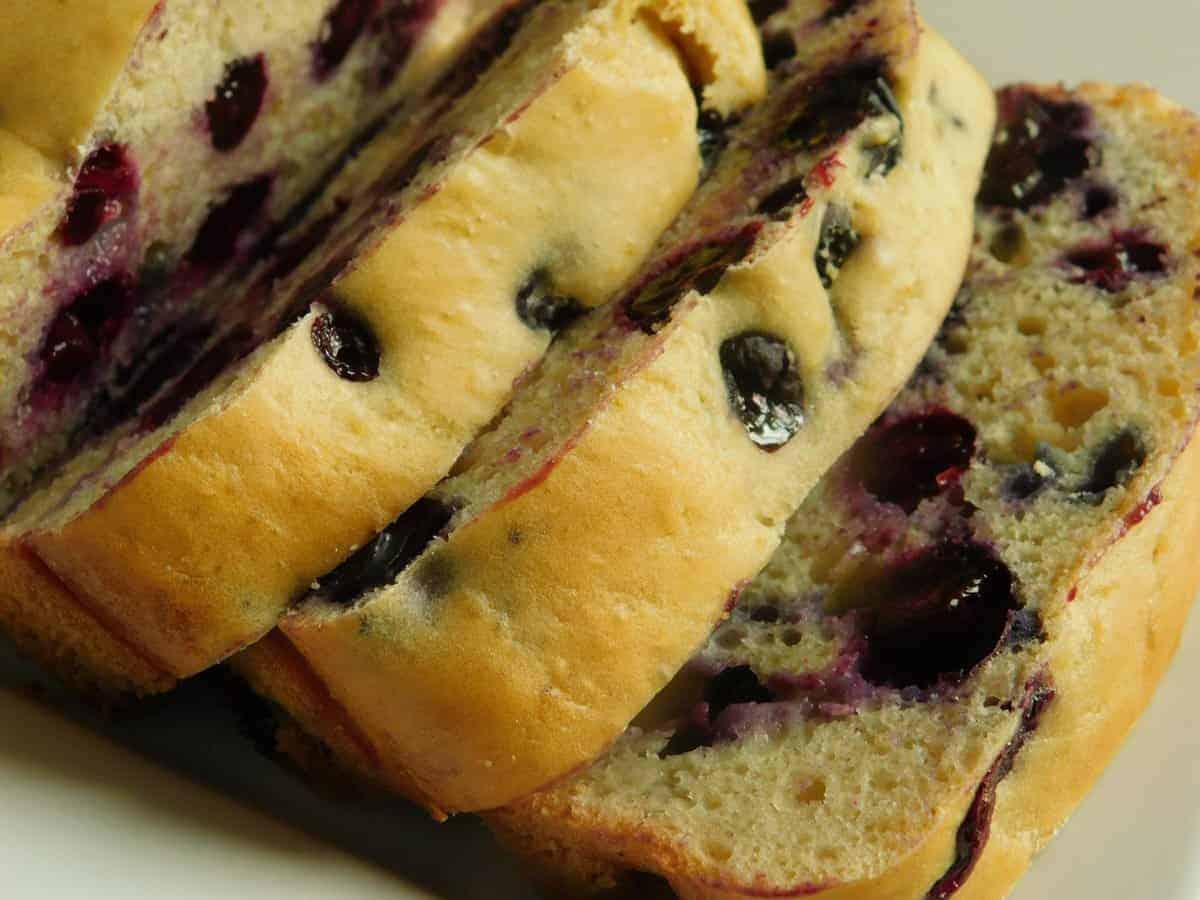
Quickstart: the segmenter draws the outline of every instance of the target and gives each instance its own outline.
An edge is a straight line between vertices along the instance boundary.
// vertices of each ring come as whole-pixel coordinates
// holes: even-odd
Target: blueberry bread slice
[[[1200,578],[1194,549],[1200,532],[1200,450],[1194,438],[1200,410],[1200,308],[1196,301],[1200,231],[1200,121],[1146,89],[1087,85],[1077,91],[1018,86],[1000,94],[1001,121],[983,185],[971,272],[939,340],[898,400],[831,472],[792,520],[784,546],[689,665],[592,769],[493,816],[496,828],[566,894],[647,896],[645,885],[668,885],[681,897],[997,898],[1005,895],[1099,774],[1146,703],[1171,657]]]
[[[994,97],[972,70],[939,38],[923,30],[908,3],[882,0],[832,18],[823,3],[794,2],[765,22],[768,34],[788,34],[794,53],[777,59],[770,98],[738,124],[712,134],[713,172],[646,266],[611,303],[568,330],[518,392],[509,411],[463,456],[455,475],[341,567],[320,580],[311,597],[282,622],[282,631],[329,702],[297,702],[294,689],[280,690],[317,734],[331,733],[391,785],[443,813],[494,807],[543,786],[599,754],[701,643],[739,589],[769,558],[789,516],[820,476],[885,407],[929,344],[961,280],[970,244],[972,201],[991,133]]]
[[[0,106],[5,111],[0,141],[0,495],[0,511],[7,511],[56,463],[106,426],[117,407],[133,400],[153,344],[191,306],[218,310],[230,296],[220,283],[289,217],[340,158],[386,114],[433,79],[496,0],[228,0],[221,2],[130,0],[106,2],[15,0],[6,4],[0,48]]]
[[[64,464],[53,483],[34,492],[6,523],[0,610],[9,627],[37,637],[62,662],[106,685],[148,691],[204,669],[267,633],[290,602],[444,478],[469,440],[500,411],[518,378],[537,362],[556,330],[585,308],[607,299],[635,270],[697,186],[701,164],[696,93],[716,116],[761,96],[765,78],[756,31],[741,0],[711,3],[564,0],[506,5],[485,24],[412,111],[355,150],[354,158],[227,289],[232,296],[221,316],[183,316],[164,337],[135,404],[127,404],[116,424]]]

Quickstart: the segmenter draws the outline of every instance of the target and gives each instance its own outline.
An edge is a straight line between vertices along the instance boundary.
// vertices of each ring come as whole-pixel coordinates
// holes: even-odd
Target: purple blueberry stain
[[[1021,717],[1014,735],[981,781],[956,836],[955,858],[949,869],[933,886],[926,895],[926,900],[948,900],[965,885],[983,854],[989,839],[999,785],[1012,771],[1022,750],[1039,727],[1047,709],[1055,699],[1056,693],[1048,676],[1044,675],[1033,680],[1027,687],[1021,706]]]
[[[1072,283],[1089,285],[1107,293],[1119,293],[1129,286],[1137,277],[1162,275],[1166,270],[1169,254],[1166,246],[1148,238],[1140,231],[1116,232],[1109,240],[1089,243],[1068,252],[1063,259]]]
[[[66,213],[56,232],[57,239],[66,246],[80,246],[88,242],[107,224],[122,217],[126,213],[139,188],[138,171],[127,148],[118,144],[108,143],[92,151],[84,161],[76,178],[72,194],[67,203]]]
[[[1148,456],[1148,450],[1143,438],[1138,430],[1131,427],[1123,429],[1108,439],[1095,451],[1088,474],[1074,490],[1073,497],[1090,505],[1099,505],[1111,490],[1125,485],[1144,465]]]
[[[358,315],[339,305],[324,311],[314,319],[311,330],[313,344],[327,366],[341,379],[358,383],[370,382],[379,376],[382,352],[377,339],[367,323]]]
[[[212,98],[205,103],[205,111],[212,145],[218,152],[229,152],[241,145],[258,119],[265,98],[268,82],[265,56],[260,55],[234,60],[227,66],[222,80],[218,85]]]
[[[767,452],[777,451],[791,441],[804,425],[807,418],[804,387],[796,357],[788,343],[777,336],[762,332],[746,332],[727,340],[721,345],[719,356],[730,404],[754,445]]]
[[[789,180],[767,194],[759,203],[756,209],[756,213],[778,221],[787,221],[796,208],[805,209],[811,203],[806,186],[806,179],[802,176]]]
[[[457,99],[468,92],[497,60],[505,55],[530,14],[540,0],[523,0],[498,12],[488,24],[482,28],[435,87],[432,93],[450,100]]]
[[[380,0],[340,0],[324,18],[314,49],[314,71],[318,80],[325,80],[337,70],[345,60],[379,7]]]

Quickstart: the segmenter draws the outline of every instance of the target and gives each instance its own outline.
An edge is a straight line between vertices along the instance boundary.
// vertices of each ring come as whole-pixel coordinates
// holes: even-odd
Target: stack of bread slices
[[[479,812],[555,897],[1002,898],[1101,773],[1166,670],[1200,580],[1200,446],[1200,120],[1145,87],[989,87],[907,0],[130,0],[105,4],[7,0],[9,25],[0,43],[0,425],[0,624],[20,647],[88,697],[138,699],[225,664],[272,705],[284,753],[417,802],[436,817]]]

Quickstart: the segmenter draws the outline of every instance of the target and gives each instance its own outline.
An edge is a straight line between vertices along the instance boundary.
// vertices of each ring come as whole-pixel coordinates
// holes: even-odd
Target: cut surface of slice
[[[756,33],[741,0],[713,4],[575,0],[506,5],[484,25],[410,113],[355,149],[354,157],[250,269],[227,286],[236,298],[214,328],[183,320],[180,334],[199,333],[194,365],[173,373],[122,426],[87,445],[8,519],[0,592],[5,617],[29,634],[40,632],[57,656],[76,647],[99,679],[147,691],[210,666],[267,633],[290,603],[442,479],[470,439],[492,419],[565,322],[608,298],[635,270],[697,186],[700,164],[697,93],[717,116],[760,97],[764,76]],[[97,628],[107,633],[113,654],[91,654]],[[149,684],[142,675],[147,660],[160,672]]]
[[[701,644],[737,592],[769,559],[788,517],[821,475],[885,407],[930,342],[963,275],[970,241],[972,200],[991,132],[994,101],[981,79],[939,38],[923,30],[906,2],[866,3],[838,21],[826,22],[824,3],[795,2],[767,26],[793,36],[795,58],[777,61],[767,102],[709,137],[712,172],[645,268],[608,304],[565,332],[501,418],[464,455],[451,478],[425,499],[422,514],[398,520],[352,563],[320,580],[311,598],[282,622],[282,630],[375,752],[378,776],[442,813],[495,807],[543,786],[595,757]]]
[[[1173,653],[1200,580],[1194,553],[1200,530],[1200,308],[1195,300],[1200,234],[1200,121],[1147,89],[1086,85],[1075,91],[1019,85],[1000,93],[1000,124],[983,184],[971,272],[935,346],[898,400],[831,472],[792,520],[783,547],[690,664],[593,768],[492,817],[497,830],[565,896],[644,896],[639,885],[652,884],[686,899],[791,896],[906,900],[1004,897],[1101,772],[1149,699]]]
[[[403,100],[421,92],[498,0],[288,0],[276,3],[127,0],[100,4],[70,0],[50,7],[36,0],[7,3],[0,49],[4,121],[0,141],[0,511],[8,511],[73,452],[129,415],[147,391],[191,361],[235,294],[228,282],[298,215],[316,187]]]

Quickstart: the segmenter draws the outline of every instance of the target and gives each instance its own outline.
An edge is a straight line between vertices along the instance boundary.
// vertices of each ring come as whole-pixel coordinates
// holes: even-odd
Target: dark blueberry
[[[48,331],[39,354],[45,366],[45,377],[51,382],[61,384],[72,382],[86,373],[101,357],[128,319],[133,303],[133,291],[130,277],[118,275],[105,280],[80,294],[59,312]]]
[[[347,607],[367,593],[390,584],[445,530],[455,512],[436,500],[425,498],[418,501],[390,525],[338,567],[318,581],[313,596],[325,602]]]
[[[479,31],[454,64],[435,86],[433,93],[452,100],[466,94],[495,62],[506,53],[528,16],[541,0],[524,0],[497,13],[489,24]]]
[[[1014,594],[1014,578],[1008,567],[980,545],[947,543],[925,552],[865,589],[866,603],[860,614],[866,646],[861,662],[862,675],[872,683],[899,688],[911,687],[928,688],[942,681],[959,682],[996,650],[1009,627],[1010,614],[1020,606]]]
[[[1096,454],[1089,474],[1074,492],[1077,498],[1093,505],[1100,505],[1108,491],[1127,483],[1144,464],[1148,454],[1146,446],[1139,432],[1132,428],[1126,428],[1107,441]]]
[[[328,366],[342,379],[354,382],[369,382],[378,377],[382,352],[377,339],[365,321],[347,309],[339,307],[323,313],[314,320],[312,327],[312,341]]]
[[[324,18],[314,51],[314,66],[316,75],[319,80],[327,78],[341,65],[364,30],[368,22],[379,6],[379,0],[340,0]]]
[[[715,722],[726,709],[734,705],[771,703],[777,699],[771,690],[764,686],[752,668],[747,665],[726,668],[711,680],[706,687],[704,698],[708,706],[708,713],[710,720]]]
[[[773,70],[796,57],[798,49],[795,37],[791,32],[787,30],[764,36],[763,41],[764,60],[767,68]]]
[[[1092,121],[1088,108],[1079,103],[1053,101],[1023,89],[1014,89],[1001,93],[1001,122],[991,151],[979,197],[982,204],[1027,210],[1046,202],[1063,189],[1067,182],[1084,174],[1094,163],[1094,150],[1087,132]]]
[[[1057,477],[1057,473],[1047,461],[1041,460],[1032,464],[1022,464],[1015,466],[1004,482],[1003,492],[1010,499],[1018,501],[1029,500],[1038,494]]]
[[[1039,613],[1033,610],[1020,609],[1011,613],[1005,641],[1006,645],[1018,649],[1034,642],[1043,643],[1048,639],[1044,626],[1042,618]]]
[[[644,871],[630,871],[621,876],[619,882],[620,886],[618,895],[643,900],[677,900],[678,895],[671,886],[667,879],[659,875]]]
[[[530,329],[547,331],[553,334],[559,333],[570,325],[585,312],[583,305],[573,298],[555,294],[548,289],[548,275],[544,270],[540,270],[532,275],[518,291],[516,302],[517,313],[522,322]]]
[[[806,419],[804,386],[799,373],[795,356],[786,342],[775,336],[759,332],[747,332],[725,341],[720,348],[720,359],[731,405],[754,443],[763,450],[774,451],[786,445],[802,428]]]
[[[206,388],[231,365],[249,353],[254,348],[254,335],[249,329],[239,327],[227,335],[191,365],[183,376],[164,393],[157,397],[150,406],[143,411],[140,422],[143,431],[154,430],[166,424],[192,399]]]
[[[713,290],[729,268],[743,261],[753,248],[762,225],[753,224],[737,229],[728,229],[707,239],[686,245],[657,264],[622,305],[625,315],[647,334],[657,333],[670,319],[674,306],[692,289],[706,295]]]
[[[784,9],[788,6],[788,0],[750,0],[749,5],[749,9],[755,23],[760,25]]]
[[[820,280],[826,289],[831,288],[840,273],[842,267],[860,244],[861,238],[850,220],[849,214],[843,207],[831,204],[827,209],[823,221],[814,260]]]
[[[382,89],[392,82],[408,60],[421,37],[430,24],[443,0],[407,0],[386,8],[377,19],[375,27],[379,34],[379,43],[382,60],[376,72],[374,83],[377,89]]]
[[[72,195],[68,201],[66,213],[56,233],[59,241],[68,246],[79,246],[91,240],[104,225],[122,216],[127,208],[127,201],[136,194],[139,182],[138,172],[126,148],[116,144],[106,144],[93,151],[83,163],[76,178]]]
[[[1100,244],[1091,244],[1075,249],[1066,255],[1065,262],[1074,272],[1070,281],[1079,284],[1088,284],[1109,293],[1117,293],[1123,290],[1139,275],[1155,275],[1163,273],[1166,269],[1168,254],[1167,248],[1161,244],[1148,240],[1140,232],[1128,231],[1115,234],[1111,240]]]
[[[792,99],[787,108],[799,108],[800,112],[781,129],[781,140],[790,150],[814,150],[829,147],[868,118],[889,115],[903,121],[880,60],[861,60],[828,69],[811,81],[801,86],[799,95]],[[887,155],[899,160],[899,148],[886,151]]]
[[[169,245],[164,242],[157,241],[150,244],[146,250],[137,277],[139,292],[144,295],[152,293],[164,288],[169,284],[173,269],[172,253]]]
[[[205,108],[213,147],[219,152],[228,152],[239,146],[248,134],[258,118],[264,100],[268,82],[265,56],[260,55],[237,60],[227,65],[222,82],[218,85],[212,99],[206,102]]]
[[[754,622],[771,624],[776,623],[780,620],[781,616],[780,610],[776,606],[758,606],[751,609],[748,616],[750,620]]]
[[[853,472],[863,488],[880,502],[894,504],[911,514],[923,500],[937,496],[952,482],[957,482],[975,455],[977,432],[970,422],[947,410],[935,410],[874,427],[859,443],[852,455]]]
[[[270,193],[272,182],[271,176],[262,176],[236,186],[221,203],[213,207],[199,230],[187,257],[190,262],[203,267],[217,268],[232,260],[237,253],[239,241],[262,212]]]
[[[729,144],[729,130],[736,120],[730,118],[726,118],[711,110],[703,110],[699,115],[697,125],[700,152],[704,173],[710,173]]]
[[[829,6],[823,17],[823,21],[830,22],[846,16],[854,12],[855,8],[862,4],[862,0],[829,0]]]
[[[787,182],[774,190],[761,200],[757,208],[757,213],[781,220],[789,218],[794,208],[804,206],[808,200],[804,177],[797,177]]]
[[[1116,207],[1118,203],[1117,193],[1112,188],[1100,185],[1093,185],[1085,192],[1083,202],[1085,218],[1090,219],[1096,218]]]

